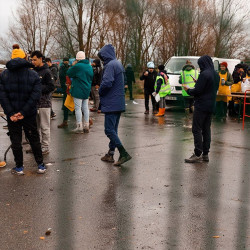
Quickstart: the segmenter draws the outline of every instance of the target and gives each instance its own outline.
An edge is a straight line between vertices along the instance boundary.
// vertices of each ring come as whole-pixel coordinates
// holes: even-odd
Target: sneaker
[[[50,154],[49,153],[49,149],[45,148],[42,148],[42,155]]]
[[[113,163],[114,162],[113,155],[109,154],[104,154],[106,155],[102,157],[101,160],[107,162]]]
[[[39,165],[38,168],[37,173],[42,174],[44,174],[46,172],[46,168],[44,164],[45,163],[43,163]]]
[[[93,112],[97,112],[97,109],[95,108],[90,108],[90,111]]]
[[[1,161],[0,164],[0,168],[2,168],[6,166],[6,162],[5,161]]]
[[[117,162],[114,163],[114,166],[119,166],[128,161],[133,158],[126,152],[126,154],[122,156],[120,154],[120,156]]]
[[[149,110],[147,110],[143,113],[145,114],[149,114]]]
[[[190,158],[186,159],[185,160],[186,163],[194,163],[201,162],[202,158],[202,156],[196,156],[194,152],[193,154]]]
[[[15,167],[14,169],[13,167],[11,173],[14,174],[20,175],[24,175],[23,169],[25,168],[22,167]]]
[[[68,125],[67,121],[63,121],[60,125],[56,126],[59,128],[64,128],[68,127]]]
[[[208,155],[202,155],[202,160],[206,162],[209,162],[209,158]]]
[[[55,112],[51,112],[51,119],[52,119],[56,117],[56,113]]]
[[[98,109],[97,113],[100,114],[101,112],[102,111]]]

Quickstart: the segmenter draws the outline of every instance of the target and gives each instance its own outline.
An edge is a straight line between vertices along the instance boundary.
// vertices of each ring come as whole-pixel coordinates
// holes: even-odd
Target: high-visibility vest
[[[154,90],[155,89],[156,91],[157,87],[157,81],[158,79],[162,79],[163,82],[160,89],[159,93],[160,97],[165,97],[166,95],[170,95],[171,93],[171,88],[169,83],[169,79],[167,82],[167,85],[164,78],[164,77],[160,75],[159,74],[156,78]]]
[[[193,88],[195,85],[195,83],[192,77],[191,78],[191,74],[197,81],[198,77],[198,71],[194,69],[193,69],[189,71],[185,70],[181,72],[182,88],[182,95],[185,96],[189,96],[185,90],[184,89],[184,85],[190,87],[188,88]]]

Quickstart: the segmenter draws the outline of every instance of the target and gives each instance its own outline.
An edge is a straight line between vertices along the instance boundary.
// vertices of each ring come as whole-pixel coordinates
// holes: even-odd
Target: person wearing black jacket
[[[54,85],[56,85],[58,78],[58,68],[56,64],[52,64],[52,62],[50,58],[45,58],[45,61],[47,65],[48,65],[54,79]],[[56,117],[56,113],[54,112],[52,106],[51,109],[51,118],[52,118]]]
[[[11,142],[11,146],[16,164],[16,167],[12,169],[12,173],[19,175],[23,175],[23,162],[22,139],[22,130],[24,130],[25,135],[29,142],[33,151],[35,160],[38,165],[38,173],[43,173],[47,170],[43,163],[43,159],[40,140],[36,120],[37,109],[36,105],[40,98],[41,94],[41,83],[38,74],[34,71],[30,69],[33,66],[25,59],[13,57],[14,58],[7,63],[7,69],[0,74],[0,102],[7,117],[9,133]]]
[[[39,51],[34,51],[31,55],[32,64],[34,65],[34,69],[38,74],[41,80],[42,92],[41,98],[40,99],[38,103],[38,113],[37,117],[38,123],[38,128],[40,133],[41,139],[42,150],[43,154],[48,154],[49,152],[50,134],[50,122],[51,100],[51,95],[54,90],[54,79],[49,68],[47,64],[43,62],[43,56],[41,52]]]
[[[194,97],[194,109],[192,130],[194,138],[194,145],[195,147],[193,155],[189,158],[184,160],[185,162],[192,163],[203,161],[209,161],[208,153],[210,148],[211,138],[211,125],[212,115],[215,110],[216,96],[219,85],[220,78],[218,74],[214,69],[214,66],[211,57],[206,55],[198,58],[198,64],[200,68],[200,74],[198,79],[193,89],[186,87],[184,87],[188,94]]]
[[[100,102],[99,92],[99,88],[101,83],[102,77],[102,71],[100,59],[95,59],[92,64],[93,71],[94,73],[91,88],[91,92],[94,103],[93,107],[89,110],[92,112],[94,112],[98,111]]]
[[[144,114],[149,114],[149,96],[151,96],[151,100],[153,109],[153,113],[156,114],[157,112],[156,102],[155,99],[152,94],[154,92],[154,88],[155,82],[157,75],[157,73],[154,68],[154,64],[153,62],[149,62],[147,63],[147,67],[148,69],[140,76],[140,80],[144,80],[144,90],[145,106],[145,110]]]

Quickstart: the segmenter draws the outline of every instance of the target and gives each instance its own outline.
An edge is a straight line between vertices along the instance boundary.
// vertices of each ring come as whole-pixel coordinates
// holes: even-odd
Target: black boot
[[[127,152],[123,146],[122,146],[118,147],[118,148],[120,155],[118,161],[114,163],[114,166],[119,166],[128,161],[132,158]]]

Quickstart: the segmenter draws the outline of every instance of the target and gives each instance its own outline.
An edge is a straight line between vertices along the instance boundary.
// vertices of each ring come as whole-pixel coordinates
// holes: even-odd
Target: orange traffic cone
[[[159,117],[164,116],[165,112],[165,108],[159,108],[159,110],[158,114],[157,114],[154,116]]]

